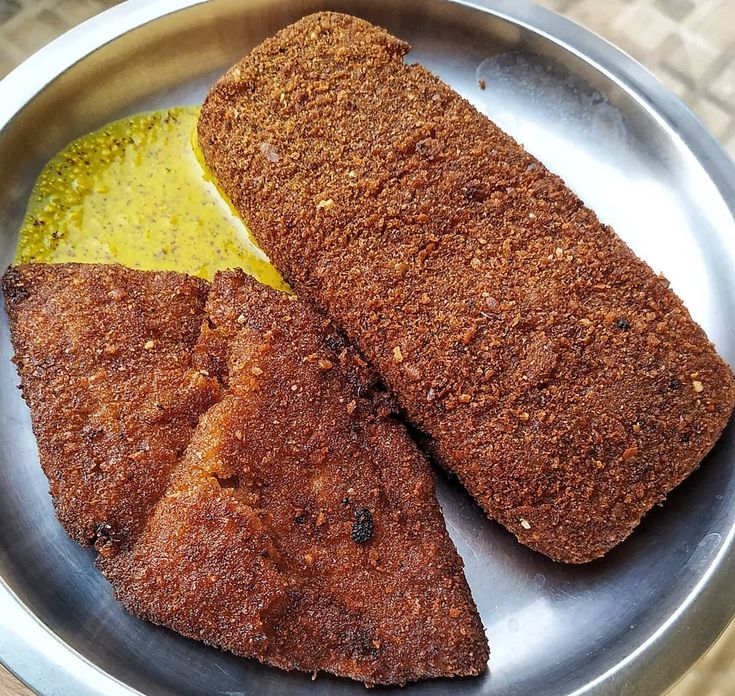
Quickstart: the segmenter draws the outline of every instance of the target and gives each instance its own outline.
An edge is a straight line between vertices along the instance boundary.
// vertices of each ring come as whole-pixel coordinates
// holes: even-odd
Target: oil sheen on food
[[[238,267],[265,283],[279,289],[287,289],[278,273],[251,239],[247,230],[213,182],[198,156],[194,138],[198,107],[181,107],[137,115],[116,121],[69,144],[46,165],[35,184],[19,237],[15,263],[38,262],[57,262],[118,263],[135,269],[179,271],[210,279],[217,270]]]

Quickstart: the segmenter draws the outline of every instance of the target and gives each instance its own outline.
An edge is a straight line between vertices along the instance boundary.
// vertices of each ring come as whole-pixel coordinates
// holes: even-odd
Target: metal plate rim
[[[528,30],[576,55],[626,92],[656,118],[699,163],[717,189],[735,220],[735,164],[692,112],[639,63],[606,40],[551,11],[525,2],[510,0],[446,0],[452,4],[467,6],[496,16]],[[735,597],[726,590],[735,584],[735,527],[730,529],[713,562],[685,600],[657,631],[623,660],[572,695],[618,693],[628,684],[645,684],[654,692],[664,692],[711,646],[735,615]],[[124,696],[141,693],[110,676],[49,631],[25,606],[0,577],[0,661],[36,693],[49,693],[43,686],[55,682],[54,693]],[[200,0],[128,0],[75,27],[35,53],[0,82],[0,132],[46,86],[87,55],[123,35],[161,17],[208,1]],[[656,656],[663,648],[677,654],[682,648],[689,659],[663,669],[653,669]],[[677,630],[686,625],[700,628],[698,632]],[[723,608],[722,596],[730,598]]]

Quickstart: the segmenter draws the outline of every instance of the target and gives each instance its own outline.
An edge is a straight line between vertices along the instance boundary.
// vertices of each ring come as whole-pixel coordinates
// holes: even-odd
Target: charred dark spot
[[[615,322],[615,327],[622,331],[626,331],[630,328],[630,324],[628,320],[620,316]]]
[[[355,626],[344,629],[340,634],[340,645],[343,652],[354,659],[359,659],[363,658],[367,655],[377,655],[379,642],[375,640],[370,629],[366,627]]]
[[[231,489],[237,489],[239,486],[239,477],[235,474],[231,476],[227,477],[221,477],[214,473],[214,477],[217,481],[220,487],[220,488]]]
[[[486,194],[481,182],[477,180],[472,180],[465,185],[462,190],[462,194],[465,199],[469,201],[476,201],[481,202],[486,198]]]
[[[690,441],[690,437],[687,433],[682,433],[679,437],[679,442],[683,444],[688,444]]]
[[[296,524],[300,524],[299,525],[303,524],[307,521],[308,517],[307,513],[303,511],[298,515],[296,516],[294,520]]]
[[[667,387],[671,390],[678,390],[681,386],[681,382],[676,378],[672,378],[669,382]]]
[[[96,439],[104,433],[103,428],[95,428],[88,425],[82,429],[81,434],[84,438],[90,441]]]
[[[346,505],[349,504],[350,500],[350,498],[346,496],[342,498],[341,503],[342,505]]]
[[[373,374],[362,370],[349,370],[346,374],[350,386],[358,399],[371,399],[380,391],[384,389],[380,383]],[[368,404],[362,404],[364,407]]]
[[[335,352],[339,352],[344,346],[344,342],[341,336],[335,333],[331,333],[326,336],[325,341],[326,344],[329,349]]]
[[[20,271],[13,267],[10,267],[3,278],[3,287],[6,303],[9,306],[19,303],[27,299],[30,295],[30,289],[23,282]]]
[[[114,536],[111,525],[108,523],[101,522],[96,524],[94,527],[92,542],[95,546],[100,545],[104,545],[114,541]]]
[[[361,544],[369,542],[373,536],[374,526],[372,513],[366,508],[358,508],[354,514],[354,520],[352,525],[351,536],[352,541],[356,543]]]

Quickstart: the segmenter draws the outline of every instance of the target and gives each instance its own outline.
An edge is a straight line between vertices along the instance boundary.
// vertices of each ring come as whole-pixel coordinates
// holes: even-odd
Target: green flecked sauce
[[[34,186],[19,237],[15,262],[56,262],[118,263],[132,268],[150,270],[174,270],[210,279],[217,270],[239,267],[262,282],[282,290],[288,288],[261,250],[254,243],[244,225],[215,185],[201,162],[194,139],[198,107],[181,107],[137,115],[116,121],[69,144],[46,165]]]

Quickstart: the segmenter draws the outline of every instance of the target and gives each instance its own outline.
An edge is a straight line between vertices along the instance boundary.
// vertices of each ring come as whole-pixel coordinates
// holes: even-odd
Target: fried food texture
[[[436,497],[430,468],[391,411],[370,371],[329,322],[300,301],[260,285],[239,271],[220,273],[214,279],[197,359],[211,367],[213,356],[228,387],[221,401],[207,412],[144,534],[130,553],[102,564],[124,605],[135,613],[183,634],[284,669],[328,672],[374,684],[400,684],[427,677],[479,674],[484,671],[488,655],[484,633],[463,574],[463,564],[447,534]]]
[[[57,516],[70,536],[83,545],[93,544],[108,554],[128,547],[143,528],[150,513],[167,486],[171,468],[187,446],[200,414],[216,399],[220,386],[191,365],[192,351],[198,339],[208,288],[207,282],[177,273],[135,271],[115,265],[73,264],[31,264],[12,267],[4,274],[3,289],[23,395],[29,407],[42,467],[48,479]]]
[[[364,20],[322,12],[299,20],[256,48],[217,82],[205,100],[198,125],[199,142],[209,167],[263,249],[299,296],[327,314],[348,336],[395,395],[412,424],[428,435],[431,452],[455,474],[490,516],[505,525],[522,542],[558,561],[582,563],[603,555],[631,533],[645,513],[694,470],[713,445],[729,419],[735,397],[732,373],[665,281],[658,276],[553,173],[423,66],[402,62],[410,46]]]

